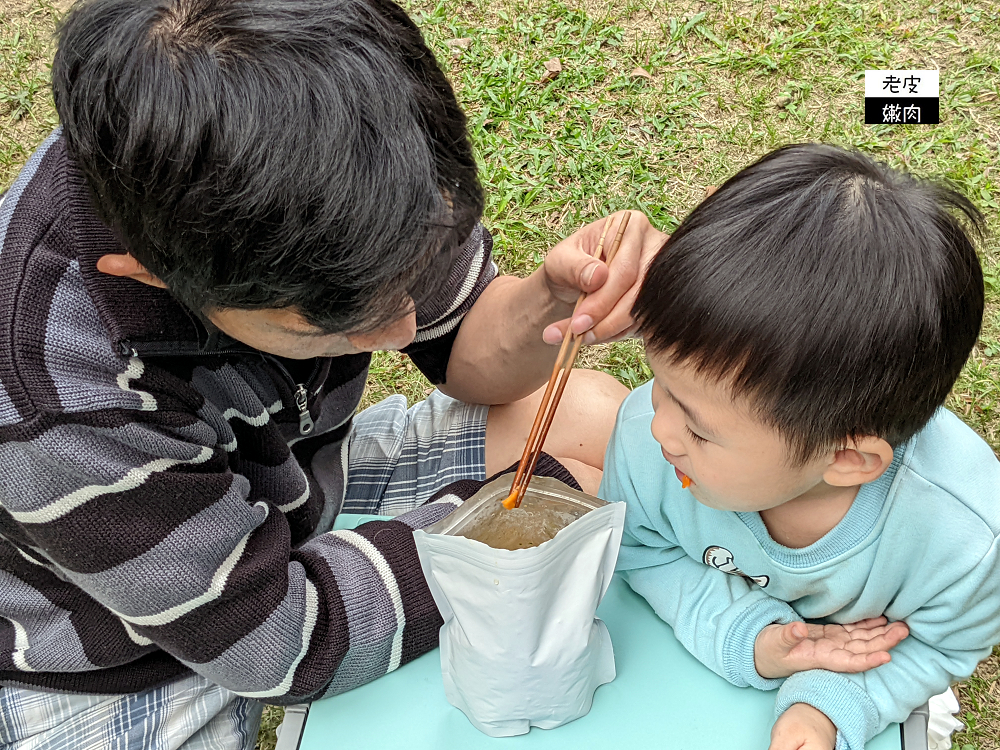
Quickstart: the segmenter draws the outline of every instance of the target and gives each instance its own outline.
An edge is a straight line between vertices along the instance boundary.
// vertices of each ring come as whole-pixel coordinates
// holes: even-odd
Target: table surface
[[[677,750],[723,747],[729,750],[764,750],[768,745],[775,693],[735,687],[703,666],[678,643],[670,627],[656,616],[646,602],[616,575],[597,613],[610,629],[618,674],[614,681],[598,688],[590,714],[552,731],[533,728],[525,735],[496,739],[482,734],[444,697],[438,649],[377,680],[344,694],[311,704],[299,750],[346,748],[430,750],[490,748],[516,749],[521,747],[586,749],[591,748],[648,747]],[[893,724],[867,745],[867,750],[901,750],[900,726]],[[341,520],[341,526],[355,525],[370,517]]]

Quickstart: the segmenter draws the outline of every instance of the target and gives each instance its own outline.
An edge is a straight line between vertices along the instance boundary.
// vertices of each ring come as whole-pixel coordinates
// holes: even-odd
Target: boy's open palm
[[[899,621],[889,624],[884,616],[844,625],[834,624],[821,625],[804,623],[799,621],[783,625],[776,624],[765,627],[756,638],[754,650],[755,665],[759,674],[765,678],[782,678],[797,672],[812,669],[823,669],[836,672],[853,673],[865,671],[889,662],[891,658],[888,651],[909,635],[906,623]]]

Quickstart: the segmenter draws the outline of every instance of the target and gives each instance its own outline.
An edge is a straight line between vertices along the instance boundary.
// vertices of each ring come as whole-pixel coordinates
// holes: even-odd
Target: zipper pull
[[[304,435],[308,435],[314,430],[314,423],[308,409],[308,392],[303,384],[298,384],[297,389],[294,396],[296,404],[299,410],[299,424],[300,434]]]

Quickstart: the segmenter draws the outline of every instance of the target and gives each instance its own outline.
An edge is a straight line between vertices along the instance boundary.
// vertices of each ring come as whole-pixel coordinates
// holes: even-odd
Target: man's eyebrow
[[[667,388],[661,384],[660,386],[666,395],[679,406],[690,421],[703,432],[714,437],[718,434],[689,407],[682,402]]]

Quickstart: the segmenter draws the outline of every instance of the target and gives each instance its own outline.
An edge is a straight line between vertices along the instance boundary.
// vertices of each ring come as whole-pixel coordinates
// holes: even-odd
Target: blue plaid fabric
[[[253,750],[264,704],[242,697],[195,674],[186,678],[139,693],[120,696],[101,696],[45,692],[0,686],[0,750]],[[407,409],[405,397],[394,396],[361,412],[355,419],[349,450],[348,483],[344,512],[397,515],[426,502],[435,492],[455,480],[485,478],[485,431],[488,406],[464,404],[435,390],[426,400]]]
[[[178,681],[139,693],[119,696],[101,696],[43,692],[10,687],[0,687],[0,747],[4,750],[219,750],[253,750],[264,705],[259,702],[244,698],[196,674]]]
[[[395,395],[363,411],[356,417],[349,447],[348,478],[343,512],[365,514],[398,515],[422,504],[446,484],[463,479],[485,480],[485,432],[489,406],[460,402],[435,389],[427,399],[407,409],[406,397]]]

